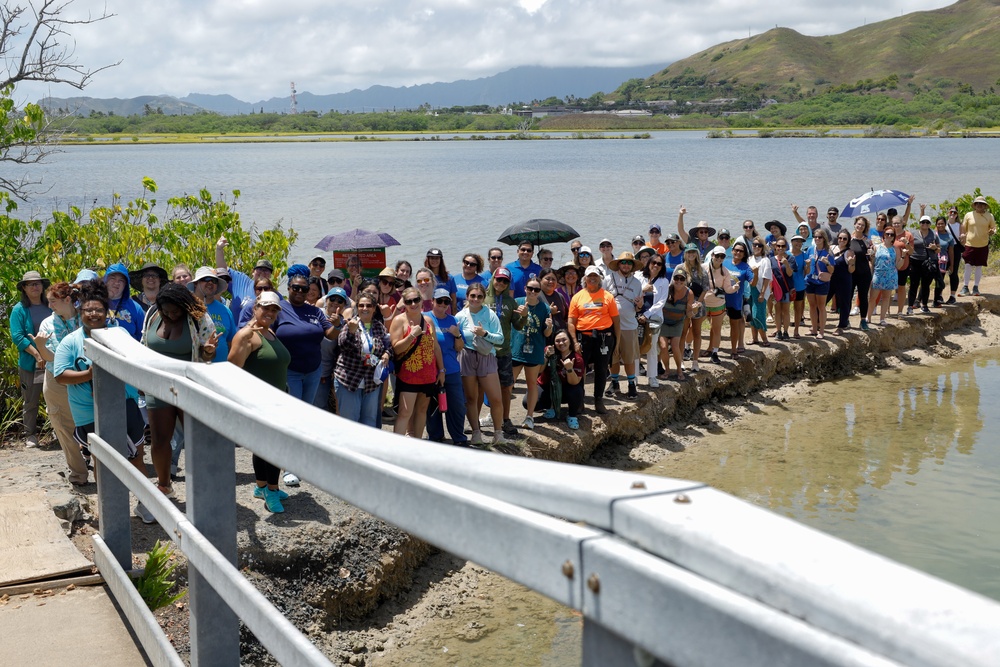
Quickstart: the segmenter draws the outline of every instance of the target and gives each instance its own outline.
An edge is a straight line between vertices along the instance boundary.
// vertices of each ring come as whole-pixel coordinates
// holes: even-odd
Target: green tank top
[[[243,366],[244,370],[282,391],[286,390],[288,366],[291,360],[290,354],[286,348],[279,339],[269,340],[265,337],[261,336],[262,345],[248,356]]]
[[[147,335],[146,342],[148,348],[175,360],[190,362],[192,358],[190,322],[188,317],[183,317],[183,331],[178,339],[164,339],[156,332],[163,320],[157,311],[153,316]]]

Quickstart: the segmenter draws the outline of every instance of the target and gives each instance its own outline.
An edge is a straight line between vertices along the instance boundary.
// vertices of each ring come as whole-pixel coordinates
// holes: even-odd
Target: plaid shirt
[[[374,367],[366,363],[362,356],[362,337],[364,333],[363,324],[356,333],[351,333],[346,325],[338,337],[339,352],[334,372],[335,377],[348,391],[355,391],[363,385],[364,393],[369,393],[379,387],[374,381],[373,375]],[[390,348],[389,336],[383,322],[372,319],[370,332],[371,340],[371,356],[378,359]]]

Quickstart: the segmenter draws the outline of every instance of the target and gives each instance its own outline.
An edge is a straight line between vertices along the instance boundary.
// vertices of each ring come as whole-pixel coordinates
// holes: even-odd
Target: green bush
[[[140,595],[150,610],[154,611],[175,602],[185,595],[187,591],[181,591],[175,594],[170,593],[176,583],[171,577],[177,566],[170,563],[171,548],[169,543],[161,543],[158,539],[147,556],[145,568],[141,574],[133,578],[133,582]]]
[[[274,264],[276,276],[285,269],[289,250],[297,238],[296,232],[277,223],[271,228],[258,230],[254,224],[244,228],[235,207],[240,194],[238,190],[216,200],[206,188],[197,194],[169,198],[162,215],[156,213],[162,207],[153,196],[157,191],[155,180],[142,178],[142,196],[127,202],[115,193],[111,206],[94,208],[85,215],[79,208],[53,212],[50,220],[24,220],[14,217],[17,206],[8,193],[0,191],[0,244],[7,254],[0,266],[0,286],[7,297],[0,305],[3,326],[0,330],[0,348],[3,358],[0,370],[1,434],[19,417],[21,402],[17,373],[17,353],[10,336],[9,317],[19,295],[15,285],[28,270],[37,270],[53,282],[72,280],[82,267],[99,271],[116,262],[122,262],[134,270],[146,262],[154,262],[169,271],[175,264],[183,262],[194,268],[202,265],[215,266],[215,242],[224,234],[228,240],[227,259],[234,268],[250,271],[259,258],[267,258]]]

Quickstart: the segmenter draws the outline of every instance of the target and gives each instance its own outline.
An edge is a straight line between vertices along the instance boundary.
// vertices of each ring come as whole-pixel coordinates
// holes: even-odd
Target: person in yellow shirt
[[[587,268],[584,277],[584,287],[572,299],[569,307],[567,327],[569,334],[577,339],[585,364],[594,364],[594,392],[595,412],[604,415],[607,411],[603,403],[603,399],[610,361],[620,338],[619,312],[615,297],[603,288],[603,275],[597,267],[592,266]]]
[[[959,242],[965,246],[962,255],[965,264],[963,286],[960,296],[969,296],[969,282],[974,266],[975,272],[974,286],[972,294],[978,296],[983,267],[987,265],[990,239],[996,232],[996,221],[989,209],[988,202],[984,196],[978,196],[973,201],[973,210],[965,215],[961,224]]]

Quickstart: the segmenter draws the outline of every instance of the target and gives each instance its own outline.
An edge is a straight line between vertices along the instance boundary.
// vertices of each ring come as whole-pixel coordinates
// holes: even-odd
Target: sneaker
[[[511,438],[515,438],[519,435],[517,429],[510,419],[503,420],[503,422],[501,430],[506,437]]]
[[[37,434],[26,435],[25,442],[25,446],[29,448],[33,448],[38,447],[39,444]]]
[[[913,308],[910,306],[909,305],[906,309],[906,315],[912,315],[913,313]]]
[[[487,413],[485,416],[480,418],[479,422],[480,428],[492,428],[493,424],[491,413]]]
[[[854,306],[850,312],[850,316],[855,316],[860,315],[860,310],[858,306]]]
[[[543,413],[543,418],[547,419],[555,419],[556,415],[554,409],[550,408]]]
[[[968,286],[963,286],[960,293],[961,296],[970,296],[970,292]]]
[[[920,310],[921,310],[921,313],[925,314],[929,314],[930,312],[929,308],[926,306],[922,306]]]
[[[630,381],[632,382],[628,382],[627,397],[631,399],[637,398],[638,394],[636,385],[635,381]]]
[[[654,377],[650,377],[648,381],[648,386],[651,388],[658,388],[660,385],[658,378]]]
[[[621,394],[620,382],[616,380],[610,380],[604,394],[605,397],[612,398],[617,394]]]
[[[576,430],[579,429],[579,421],[577,417],[569,416],[566,419],[567,426],[572,430]]]
[[[693,372],[699,372],[700,369],[697,361],[695,360],[696,361],[692,361],[690,371]]]
[[[493,437],[492,445],[496,446],[497,445],[509,444],[511,441],[505,438],[501,430],[495,433]]]
[[[141,519],[144,524],[152,524],[156,522],[155,518],[149,510],[144,507],[141,503],[137,503],[134,514]]]
[[[286,472],[283,477],[283,480],[286,486],[293,487],[298,487],[300,484],[300,479],[295,474],[290,472]]]
[[[770,324],[774,324],[774,320],[773,316],[769,315],[768,315],[766,319],[766,322]]]
[[[946,302],[947,305],[953,305],[957,303],[957,302],[955,297],[953,293]]]
[[[943,302],[940,300],[935,300],[933,303],[933,307],[936,308],[940,308],[943,306]]]
[[[284,509],[279,496],[279,492],[265,488],[264,503],[267,510],[273,513],[283,513]]]
[[[254,498],[263,499],[265,498],[265,491],[267,487],[260,487],[255,484],[253,494]],[[279,489],[277,492],[279,500],[283,501],[289,498],[289,495],[285,492]]]
[[[683,359],[684,361],[688,361],[692,359],[693,357],[693,353],[692,348],[685,348],[683,354]]]
[[[528,415],[524,420],[520,426],[529,430],[534,430],[534,422],[532,417]]]
[[[979,286],[974,286],[972,291],[972,295],[975,296],[980,296]]]
[[[869,326],[867,320],[863,319],[862,319],[860,323],[860,328],[865,331],[869,331]]]
[[[472,434],[468,442],[473,445],[483,445],[483,439],[482,432],[477,429]]]

